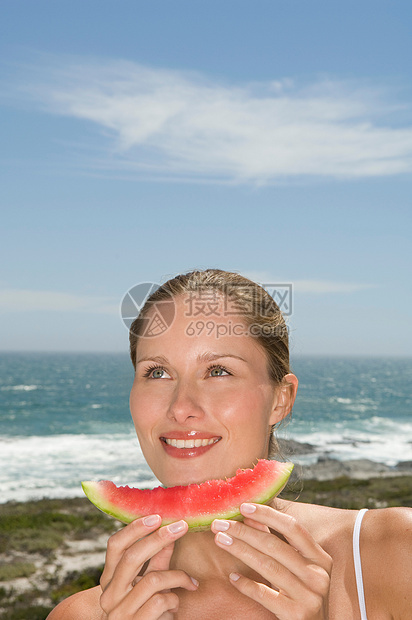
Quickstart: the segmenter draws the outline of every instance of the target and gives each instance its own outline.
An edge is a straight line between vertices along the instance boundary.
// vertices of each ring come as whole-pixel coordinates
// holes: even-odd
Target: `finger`
[[[108,539],[105,565],[100,582],[103,589],[105,588],[112,578],[115,570],[125,550],[138,540],[149,534],[159,527],[161,523],[161,517],[158,515],[150,515],[143,518],[137,519],[117,532]]]
[[[179,599],[176,593],[169,592],[167,593],[157,593],[148,600],[133,616],[133,620],[157,620],[166,616],[161,615],[169,611],[177,612],[179,605]],[[118,618],[122,618],[121,614]]]
[[[278,620],[285,620],[294,617],[291,613],[291,601],[280,592],[269,587],[264,584],[256,582],[236,573],[231,573],[229,577],[232,584],[238,591],[259,603],[274,614]]]
[[[225,532],[218,532],[215,537],[215,541],[217,545],[225,550],[251,568],[264,578],[269,584],[285,593],[290,597],[296,600],[303,600],[307,589],[299,578],[279,561],[268,555],[264,552],[259,551],[254,547],[239,539],[233,538]],[[261,532],[255,532],[257,535]]]
[[[144,563],[187,532],[188,526],[185,521],[179,521],[163,527],[142,539],[139,540],[125,550],[115,570],[112,578],[104,592],[110,589],[110,595],[113,600],[120,600],[128,592],[140,569]]]
[[[232,584],[237,590],[256,601],[275,614],[275,617],[279,620],[290,620],[293,618],[323,619],[329,617],[327,613],[327,595],[311,591],[307,591],[305,598],[301,601],[293,600],[291,597],[285,596],[283,592],[274,590],[264,584],[258,583],[237,573],[231,573],[229,577]]]
[[[183,588],[190,591],[195,591],[199,585],[195,580],[191,579],[188,574],[180,570],[168,570],[166,571],[152,571],[141,578],[138,582],[115,608],[115,613],[119,618],[128,617],[128,615],[138,612],[142,607],[143,609],[152,597],[157,598],[157,594],[163,594],[173,588]],[[102,601],[104,606],[105,601]]]
[[[195,579],[190,577],[187,573],[181,570],[168,570],[164,571],[152,571],[141,578],[128,595],[127,600],[134,605],[136,609],[140,607],[152,596],[156,593],[180,587],[190,591],[196,591],[199,584]]]
[[[250,518],[245,517],[243,521],[245,524],[258,530],[264,531],[265,532],[270,533],[270,531],[268,527]]]
[[[174,543],[171,543],[162,549],[151,558],[147,567],[145,573],[152,571],[163,570],[167,570],[169,567],[174,548]]]
[[[253,519],[268,526],[272,529],[279,533],[298,551],[306,558],[312,562],[320,566],[329,573],[331,569],[331,558],[324,550],[314,539],[305,527],[300,524],[293,516],[274,509],[267,505],[251,504],[244,503],[240,507],[241,513],[245,516],[249,517],[253,516]]]
[[[213,532],[223,531],[229,536],[243,541],[253,548],[272,559],[277,561],[290,571],[295,574],[304,582],[307,575],[309,561],[306,559],[288,543],[282,540],[274,534],[270,533],[266,527],[258,524],[266,530],[258,529],[237,521],[233,521],[215,520],[212,524],[211,528]]]

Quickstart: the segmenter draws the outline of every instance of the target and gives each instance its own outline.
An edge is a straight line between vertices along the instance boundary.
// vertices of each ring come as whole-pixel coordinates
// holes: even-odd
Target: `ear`
[[[282,382],[278,387],[276,391],[271,415],[269,421],[271,425],[278,423],[289,414],[293,406],[296,396],[298,385],[298,379],[294,374],[290,373],[285,375]]]

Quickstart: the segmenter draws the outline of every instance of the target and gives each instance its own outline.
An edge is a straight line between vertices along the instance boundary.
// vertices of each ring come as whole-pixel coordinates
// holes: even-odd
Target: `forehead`
[[[185,316],[194,318],[198,316],[206,317],[219,318],[233,316],[239,314],[239,306],[235,301],[233,296],[229,296],[221,291],[205,287],[201,287],[196,290],[189,292],[176,298],[175,301],[179,306],[184,308],[184,312]]]
[[[210,290],[199,290],[175,297],[171,300],[154,304],[147,313],[148,318],[152,320],[156,317],[159,318],[159,310],[162,314],[164,319],[164,330],[171,328],[182,328],[185,324],[189,323],[193,325],[197,323],[200,329],[202,321],[204,324],[208,323],[212,333],[212,326],[218,327],[220,325],[238,325],[247,326],[246,313],[241,305],[230,299],[225,295],[218,291]]]
[[[176,357],[179,352],[185,355],[198,355],[206,351],[221,352],[230,352],[235,355],[246,356],[255,363],[266,362],[266,354],[263,348],[256,339],[250,335],[248,325],[242,312],[236,305],[228,303],[228,299],[219,292],[205,290],[200,293],[186,294],[173,299],[173,317],[169,306],[167,319],[163,321],[159,315],[159,308],[154,305],[147,314],[148,326],[153,326],[151,334],[139,338],[137,348],[141,355],[151,352],[162,353],[168,348]],[[159,330],[156,334],[156,321]]]

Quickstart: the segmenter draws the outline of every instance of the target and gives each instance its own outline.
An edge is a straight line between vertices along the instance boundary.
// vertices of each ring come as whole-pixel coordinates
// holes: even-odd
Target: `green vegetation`
[[[28,577],[35,573],[36,569],[35,564],[28,562],[23,562],[16,561],[12,562],[0,563],[0,581],[5,581],[10,580],[21,577]]]
[[[67,597],[80,591],[94,587],[99,584],[100,577],[103,570],[103,566],[99,567],[100,568],[89,569],[82,572],[74,572],[67,575],[62,584],[51,592],[51,599],[55,605],[56,604]]]
[[[48,606],[37,604],[36,599],[44,593],[36,589],[24,593],[17,596],[13,589],[9,592],[4,588],[0,588],[0,608],[5,609],[0,616],[1,620],[44,620],[53,608],[52,605]]]
[[[0,553],[6,553],[12,550],[48,555],[64,544],[65,539],[69,534],[72,539],[88,538],[97,533],[113,531],[114,522],[98,511],[84,498],[67,500],[43,500],[35,502],[19,503],[10,502],[0,507]]]
[[[6,611],[0,616],[1,620],[45,620],[53,607],[48,607],[36,605],[31,606],[24,606],[10,609]]]
[[[412,476],[405,476],[356,480],[344,476],[336,479],[323,481],[309,480],[293,482],[282,492],[281,497],[290,500],[295,500],[306,503],[311,503],[346,509],[377,508],[400,506],[412,506]]]
[[[86,540],[97,538],[103,534],[109,535],[119,527],[119,523],[99,511],[85,498],[62,500],[45,500],[22,503],[10,502],[0,506],[0,554],[6,560],[0,562],[0,620],[44,620],[55,605],[72,593],[98,585],[102,567],[98,567],[81,572],[74,572],[59,579],[54,576],[49,576],[46,591],[40,591],[33,581],[36,576],[36,567],[33,560],[41,558],[52,565],[57,551],[64,552],[67,546],[65,541]],[[20,594],[7,582],[19,577],[28,577],[33,587]],[[43,605],[48,600],[50,605]]]

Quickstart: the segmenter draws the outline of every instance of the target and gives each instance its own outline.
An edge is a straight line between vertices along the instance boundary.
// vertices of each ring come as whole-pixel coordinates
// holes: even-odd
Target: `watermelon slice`
[[[129,523],[138,518],[152,514],[160,514],[162,518],[162,526],[184,518],[192,530],[206,529],[215,518],[234,519],[243,519],[239,508],[241,503],[248,502],[267,504],[283,489],[293,469],[293,464],[261,459],[253,469],[239,469],[234,477],[224,480],[212,480],[199,484],[194,484],[164,488],[144,489],[126,487],[117,487],[112,481],[82,481],[83,490],[90,501],[102,511],[125,523]]]

